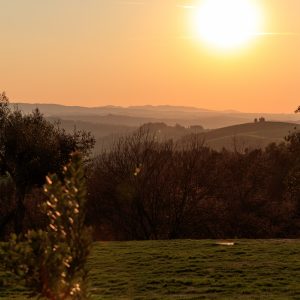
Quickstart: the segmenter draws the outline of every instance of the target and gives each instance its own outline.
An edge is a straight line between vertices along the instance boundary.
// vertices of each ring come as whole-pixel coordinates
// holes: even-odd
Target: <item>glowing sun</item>
[[[225,50],[238,48],[249,42],[260,30],[262,19],[261,12],[257,4],[256,6],[253,0],[203,0],[197,9],[195,16],[195,25],[197,34],[200,38],[211,46]]]

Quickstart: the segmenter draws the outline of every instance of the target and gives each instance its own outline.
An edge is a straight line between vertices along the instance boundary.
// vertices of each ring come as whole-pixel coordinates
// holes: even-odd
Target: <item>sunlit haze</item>
[[[248,112],[279,112],[292,113],[300,103],[300,0],[127,0],[25,0],[2,0],[0,4],[1,12],[0,26],[1,36],[0,63],[0,90],[5,90],[12,102],[49,103],[89,106],[118,105],[122,106],[139,105],[184,105],[219,110],[233,109]]]

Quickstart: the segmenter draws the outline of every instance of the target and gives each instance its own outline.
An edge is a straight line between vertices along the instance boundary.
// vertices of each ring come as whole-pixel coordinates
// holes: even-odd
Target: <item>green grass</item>
[[[300,299],[300,240],[238,240],[234,246],[216,246],[214,241],[203,241],[179,240],[173,241],[119,242],[101,242],[95,244],[89,261],[93,299]],[[20,287],[5,283],[3,272],[0,276],[0,299],[25,299],[26,292]]]

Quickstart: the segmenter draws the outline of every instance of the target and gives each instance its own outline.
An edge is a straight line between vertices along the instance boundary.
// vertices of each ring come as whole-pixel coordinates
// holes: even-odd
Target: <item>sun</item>
[[[221,49],[228,50],[239,48],[247,43],[257,35],[260,30],[262,23],[262,19],[261,12],[257,4],[255,4],[254,0],[203,0],[196,10],[194,20],[194,24],[197,34],[200,38],[211,46]]]

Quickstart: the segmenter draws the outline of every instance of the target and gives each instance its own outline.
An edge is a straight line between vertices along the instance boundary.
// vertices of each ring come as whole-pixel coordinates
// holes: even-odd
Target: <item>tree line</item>
[[[106,234],[109,239],[164,239],[187,238],[258,238],[299,237],[300,233],[300,196],[300,151],[300,134],[296,132],[287,137],[286,142],[279,145],[271,144],[264,150],[260,149],[239,151],[216,151],[204,146],[204,142],[195,135],[191,135],[184,144],[177,144],[172,141],[156,142],[155,136],[140,131],[133,135],[119,140],[111,151],[98,156],[93,163],[93,167],[89,177],[89,220],[98,230],[99,238]]]
[[[45,227],[45,221],[40,211],[40,204],[44,197],[41,188],[48,173],[63,174],[62,166],[66,164],[74,151],[82,151],[85,162],[85,174],[88,189],[87,224],[92,225],[95,238],[100,239],[120,240],[139,239],[216,238],[257,238],[300,237],[300,132],[294,132],[289,135],[284,143],[270,145],[264,149],[241,149],[216,151],[206,147],[202,138],[196,134],[192,134],[181,143],[171,140],[159,141],[156,136],[143,128],[128,136],[120,138],[110,150],[92,158],[90,153],[95,141],[90,133],[76,131],[72,134],[67,133],[57,124],[53,124],[46,120],[38,110],[26,115],[10,106],[6,94],[1,94],[0,109],[0,237],[5,238],[12,232],[19,233],[28,229],[36,229]]]

